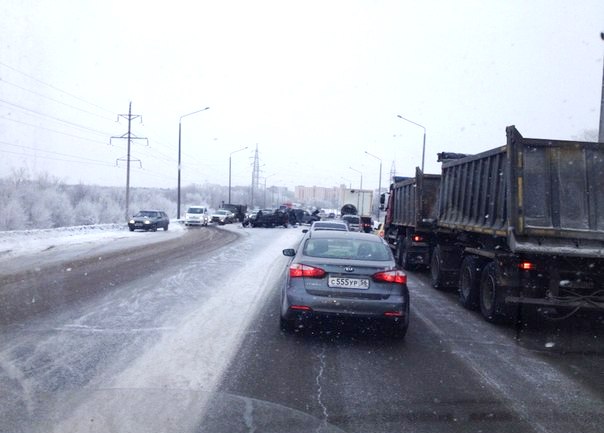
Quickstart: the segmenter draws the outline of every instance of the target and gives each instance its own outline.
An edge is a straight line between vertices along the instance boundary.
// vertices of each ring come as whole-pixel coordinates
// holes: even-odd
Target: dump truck
[[[422,267],[427,268],[430,263],[431,252],[435,245],[435,229],[437,206],[436,207],[441,176],[434,174],[425,174],[417,167],[415,177],[395,177],[389,191],[384,224],[384,238],[393,250],[397,263],[407,270],[414,270]]]
[[[391,186],[387,219],[390,223],[390,245],[400,248],[399,256],[404,266],[406,234],[422,236],[425,243],[410,244],[406,254],[422,258],[409,263],[425,263],[428,255],[432,286],[439,289],[453,287],[458,289],[460,302],[466,308],[479,310],[486,320],[494,322],[513,320],[527,304],[563,316],[581,309],[604,309],[604,143],[524,138],[513,125],[506,129],[506,144],[475,155],[446,158],[442,164],[440,175],[433,177],[417,172],[416,177]]]

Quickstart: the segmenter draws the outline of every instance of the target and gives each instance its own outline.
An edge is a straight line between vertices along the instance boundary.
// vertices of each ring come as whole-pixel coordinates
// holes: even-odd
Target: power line
[[[52,116],[41,113],[36,111],[8,101],[0,98],[0,102],[10,105],[22,110],[33,113],[40,116],[49,118],[59,122],[67,124],[71,126],[79,128],[105,136],[110,134],[105,132],[100,131],[81,125]]]
[[[59,131],[49,128],[37,125],[35,125],[22,121],[6,117],[2,117],[0,119],[9,121],[22,124],[36,128],[46,130],[54,133],[84,140],[102,144],[106,145],[107,143],[102,141],[75,135]]]
[[[114,112],[106,109],[98,105],[85,100],[84,99],[70,93],[55,86],[38,79],[32,76],[13,67],[2,62],[0,62],[0,65],[5,67],[20,74],[29,78],[34,81],[38,82],[55,90],[63,93],[75,99],[102,110],[108,113],[114,114]]]
[[[88,114],[98,117],[105,120],[112,121],[113,123],[113,119],[100,115],[66,103],[34,91],[10,82],[4,79],[0,78],[0,82],[2,82],[10,85],[48,100],[82,112]]]
[[[74,163],[94,165],[98,165],[108,167],[114,167],[114,165],[112,164],[96,160],[78,160],[57,158],[53,157],[40,155],[36,155],[37,158],[48,160],[65,162]],[[3,151],[4,154],[9,154],[27,157],[33,156],[29,153],[17,152],[6,150]],[[76,156],[70,155],[64,155],[66,156],[76,158],[81,158]],[[43,151],[38,149],[37,149],[37,151]],[[63,154],[57,153],[59,155]]]

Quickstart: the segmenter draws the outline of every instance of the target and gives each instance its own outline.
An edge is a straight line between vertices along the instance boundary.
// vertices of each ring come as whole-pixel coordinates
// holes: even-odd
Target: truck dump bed
[[[416,177],[403,180],[394,184],[392,194],[395,195],[393,202],[395,207],[392,210],[392,224],[417,228],[432,226],[436,220],[437,212],[437,205],[436,207],[441,176],[437,175],[423,174],[419,168],[416,168]]]
[[[513,251],[532,251],[552,254],[564,250],[564,254],[604,257],[604,144],[596,143],[523,138],[514,126],[506,127],[507,145],[485,152],[443,164],[438,211],[438,226],[445,229],[470,231],[508,237],[508,244]]]

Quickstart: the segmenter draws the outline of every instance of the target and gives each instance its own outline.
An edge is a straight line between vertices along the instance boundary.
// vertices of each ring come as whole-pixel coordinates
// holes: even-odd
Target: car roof
[[[339,238],[346,239],[354,239],[377,242],[384,243],[383,239],[376,235],[371,233],[354,232],[348,231],[325,230],[312,231],[312,239],[335,239]]]

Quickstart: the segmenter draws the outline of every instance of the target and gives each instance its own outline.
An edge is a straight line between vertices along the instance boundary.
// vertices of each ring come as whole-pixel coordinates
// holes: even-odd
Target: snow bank
[[[95,225],[76,226],[51,229],[44,229],[9,231],[0,232],[0,260],[17,257],[37,254],[41,252],[59,248],[72,247],[76,245],[106,244],[117,239],[129,238],[139,240],[144,240],[144,244],[156,241],[165,240],[165,236],[157,236],[159,233],[148,233],[148,237],[142,232],[130,232],[126,224],[99,224]],[[169,230],[180,234],[184,233],[184,228],[179,224],[172,223]]]

